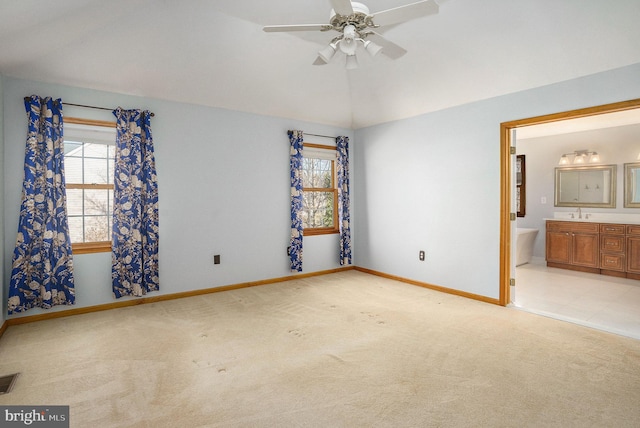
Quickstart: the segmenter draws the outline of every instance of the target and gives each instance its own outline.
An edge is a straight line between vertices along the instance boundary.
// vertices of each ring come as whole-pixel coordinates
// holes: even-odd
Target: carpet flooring
[[[347,271],[323,276],[51,320],[9,327],[0,341],[0,375],[21,372],[12,393],[0,396],[0,405],[69,405],[71,427],[545,427],[640,427],[640,341],[541,316],[433,291],[356,271]]]

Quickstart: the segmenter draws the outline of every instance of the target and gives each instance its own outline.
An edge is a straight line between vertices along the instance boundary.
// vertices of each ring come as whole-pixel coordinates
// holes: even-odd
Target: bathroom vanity
[[[559,220],[546,220],[546,256],[547,266],[628,278],[640,279],[640,224],[610,223],[603,223],[591,221]]]

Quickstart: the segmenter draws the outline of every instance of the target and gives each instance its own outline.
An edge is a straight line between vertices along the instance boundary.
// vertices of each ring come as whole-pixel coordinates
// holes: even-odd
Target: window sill
[[[111,249],[111,244],[110,240],[105,242],[82,243],[72,244],[72,250],[73,254],[86,254],[104,252],[111,252],[112,248]]]
[[[338,229],[330,228],[318,228],[314,229],[307,229],[303,230],[303,236],[325,235],[328,234],[338,234],[339,230]]]

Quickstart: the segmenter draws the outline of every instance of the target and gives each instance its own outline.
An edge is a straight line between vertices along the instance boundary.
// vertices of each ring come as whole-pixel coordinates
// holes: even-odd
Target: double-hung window
[[[86,253],[111,251],[111,236],[113,205],[113,179],[116,131],[114,123],[71,118],[65,118],[64,129],[65,174],[68,220],[73,253]]]
[[[303,232],[305,236],[323,234],[338,233],[337,206],[338,200],[336,180],[336,147],[309,143],[305,142],[303,150],[303,208],[302,212]]]

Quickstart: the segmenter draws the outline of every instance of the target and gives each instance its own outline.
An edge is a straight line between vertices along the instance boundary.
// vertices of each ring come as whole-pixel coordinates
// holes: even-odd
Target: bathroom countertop
[[[598,215],[590,216],[588,219],[583,217],[584,218],[569,218],[546,218],[543,220],[554,221],[581,222],[594,223],[624,224],[640,224],[640,220],[636,219],[627,219],[615,217],[608,218],[604,218]]]

